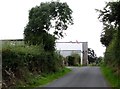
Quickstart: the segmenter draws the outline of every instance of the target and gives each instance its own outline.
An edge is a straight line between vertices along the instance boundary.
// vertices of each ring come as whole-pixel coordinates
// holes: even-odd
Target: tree
[[[116,31],[115,27],[114,29],[113,26],[110,25],[110,26],[106,24],[103,29],[103,31],[102,31],[100,40],[103,45],[107,47],[108,47],[111,42],[113,39],[115,35]]]
[[[71,66],[77,66],[81,63],[80,62],[81,59],[79,54],[72,52],[70,56],[67,56],[68,61],[68,65]]]
[[[38,45],[42,43],[46,46],[46,44],[48,49],[48,43],[53,44],[52,47],[54,47],[54,42],[56,38],[60,38],[61,37],[62,39],[63,35],[63,31],[68,29],[68,25],[72,25],[73,24],[73,20],[71,15],[72,13],[72,11],[67,4],[68,3],[53,2],[53,1],[51,2],[41,3],[40,6],[33,7],[29,12],[29,21],[26,27],[25,26],[24,35],[25,43],[32,45]],[[49,32],[53,30],[54,29],[53,33],[54,35],[49,34]],[[49,42],[46,41],[50,40],[49,41]]]
[[[93,49],[89,48],[88,49],[88,60],[89,64],[95,62],[97,58],[95,53]]]
[[[103,57],[99,56],[98,58],[97,56],[96,64],[100,64],[103,60]]]
[[[102,23],[103,21],[103,25],[106,24],[111,25],[115,27],[119,27],[120,25],[120,9],[119,11],[120,5],[120,1],[115,1],[117,2],[110,2],[106,3],[106,5],[103,10],[96,10],[100,12],[100,14],[98,18],[99,18]]]
[[[102,23],[103,21],[103,25],[107,25],[106,24],[109,26],[113,26],[114,29],[116,29],[116,34],[114,38],[111,43],[111,45],[110,43],[108,48],[107,46],[105,57],[106,59],[108,57],[109,59],[110,54],[112,56],[112,60],[110,61],[111,60],[106,60],[111,62],[108,63],[116,63],[116,66],[119,67],[120,67],[120,54],[119,56],[120,50],[120,0],[112,2],[110,2],[106,3],[106,5],[103,10],[96,10],[100,12],[99,18]]]

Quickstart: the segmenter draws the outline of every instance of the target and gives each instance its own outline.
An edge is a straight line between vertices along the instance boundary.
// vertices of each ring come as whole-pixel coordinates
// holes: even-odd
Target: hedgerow
[[[11,45],[4,45],[2,49],[2,59],[3,65],[2,69],[3,79],[3,88],[5,88],[9,89],[10,86],[16,86],[16,84],[18,81],[19,80],[23,80],[23,82],[27,83],[27,78],[26,76],[31,73],[33,75],[37,74],[42,75],[44,73],[46,73],[55,72],[59,70],[63,67],[62,62],[62,60],[60,58],[59,54],[58,54],[55,52],[45,52],[43,48],[40,46],[28,46],[24,45],[20,46],[19,44],[19,46]],[[29,73],[26,73],[27,72]]]
[[[119,30],[116,34],[116,35],[110,44],[106,49],[105,56],[105,60],[106,64],[107,64],[112,67],[115,72],[120,75],[120,33]]]

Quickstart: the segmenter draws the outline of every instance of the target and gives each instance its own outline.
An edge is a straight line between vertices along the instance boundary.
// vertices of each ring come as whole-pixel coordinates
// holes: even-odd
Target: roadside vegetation
[[[96,10],[100,13],[99,18],[100,20],[103,24],[103,33],[102,31],[100,40],[102,44],[106,47],[106,50],[104,56],[104,66],[102,66],[102,68],[103,72],[108,80],[111,84],[113,86],[120,88],[120,80],[119,82],[120,74],[120,9],[119,11],[120,5],[120,1],[118,0],[119,1],[115,1],[107,2],[106,5],[103,10]]]
[[[69,67],[70,66],[80,66],[81,60],[81,58],[79,54],[73,52],[72,54],[71,52],[71,55],[66,57],[66,59]]]
[[[21,83],[23,84],[18,83],[18,85],[14,88],[17,89],[33,89],[37,87],[41,87],[55,80],[56,79],[57,79],[63,76],[71,71],[71,70],[67,68],[64,68],[56,72],[52,73],[53,72],[49,73],[44,73],[40,75],[36,75],[30,76],[28,77],[29,83],[25,84],[27,83]],[[11,89],[13,88],[15,87],[11,87]]]
[[[14,46],[11,45],[3,47],[2,54],[3,61],[2,59],[3,65],[3,70],[2,75],[3,73],[3,87],[8,89],[8,87],[13,86],[21,85],[25,86],[24,84],[28,85],[32,82],[31,81],[30,77],[35,76],[42,75],[48,73],[55,73],[61,70],[62,69],[64,69],[63,62],[61,56],[55,52],[52,53],[46,52],[41,48],[36,46]]]
[[[29,20],[24,30],[24,39],[23,39],[25,44],[20,45],[10,44],[3,44],[2,51],[2,77],[3,78],[2,85],[2,89],[12,89],[14,86],[14,89],[18,88],[19,85],[20,89],[23,87],[25,88],[33,86],[37,86],[45,84],[52,80],[57,78],[69,72],[70,71],[64,67],[63,61],[64,57],[63,57],[58,53],[56,52],[55,45],[55,41],[60,38],[64,37],[63,33],[65,29],[66,31],[68,27],[68,25],[73,25],[73,20],[71,14],[72,16],[72,11],[67,4],[68,3],[55,2],[51,1],[53,2],[49,2],[41,3],[40,6],[33,7],[29,12]],[[53,32],[51,35],[50,33],[51,27]],[[55,22],[55,24],[52,23]]]
[[[114,72],[112,68],[111,70],[111,67],[104,65],[106,64],[101,64],[101,69],[103,74],[107,80],[107,81],[110,85],[112,87],[119,87],[120,83],[120,76],[117,76]]]

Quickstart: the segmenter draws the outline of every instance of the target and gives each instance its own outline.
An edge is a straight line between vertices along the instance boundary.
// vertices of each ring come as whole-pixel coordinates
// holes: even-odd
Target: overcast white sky
[[[62,39],[59,41],[79,41],[88,42],[88,47],[94,49],[98,57],[99,56],[103,56],[103,52],[105,51],[105,48],[101,45],[100,40],[100,35],[102,31],[102,25],[97,18],[99,13],[96,13],[95,9],[102,9],[105,5],[105,1],[111,1],[109,0],[59,0],[62,2],[67,2],[67,3],[73,11],[74,25],[70,26],[66,32],[67,36],[66,36]],[[0,39],[21,39],[23,38],[23,34],[24,28],[26,25],[28,21],[28,11],[33,7],[40,4],[41,2],[52,1],[50,0],[1,0],[0,3]],[[55,1],[57,0],[52,0]]]

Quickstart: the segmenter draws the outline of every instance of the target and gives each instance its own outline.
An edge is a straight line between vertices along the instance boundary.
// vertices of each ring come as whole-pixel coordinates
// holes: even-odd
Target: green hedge
[[[110,44],[106,49],[105,56],[105,63],[106,61],[109,65],[110,62],[110,65],[112,61],[112,65],[115,66],[120,66],[120,36],[119,38],[120,34],[120,32],[118,35],[118,32]]]
[[[27,45],[22,46],[6,45],[4,47],[3,45],[2,52],[2,59],[3,65],[2,69],[3,77],[3,84],[4,82],[3,87],[6,88],[4,87],[8,88],[10,86],[15,86],[15,85],[17,81],[17,79],[20,80],[18,79],[23,79],[23,81],[27,82],[27,79],[25,79],[26,75],[27,77],[29,73],[33,74],[41,74],[46,73],[55,72],[59,70],[63,67],[62,62],[62,60],[60,58],[59,54],[58,54],[54,52],[45,52],[42,48],[41,46],[25,46]],[[28,73],[26,73],[27,71]]]
[[[115,36],[114,38],[110,44],[106,49],[105,56],[105,63],[111,67],[115,74],[118,74],[116,75],[120,76],[120,31],[118,31]]]

